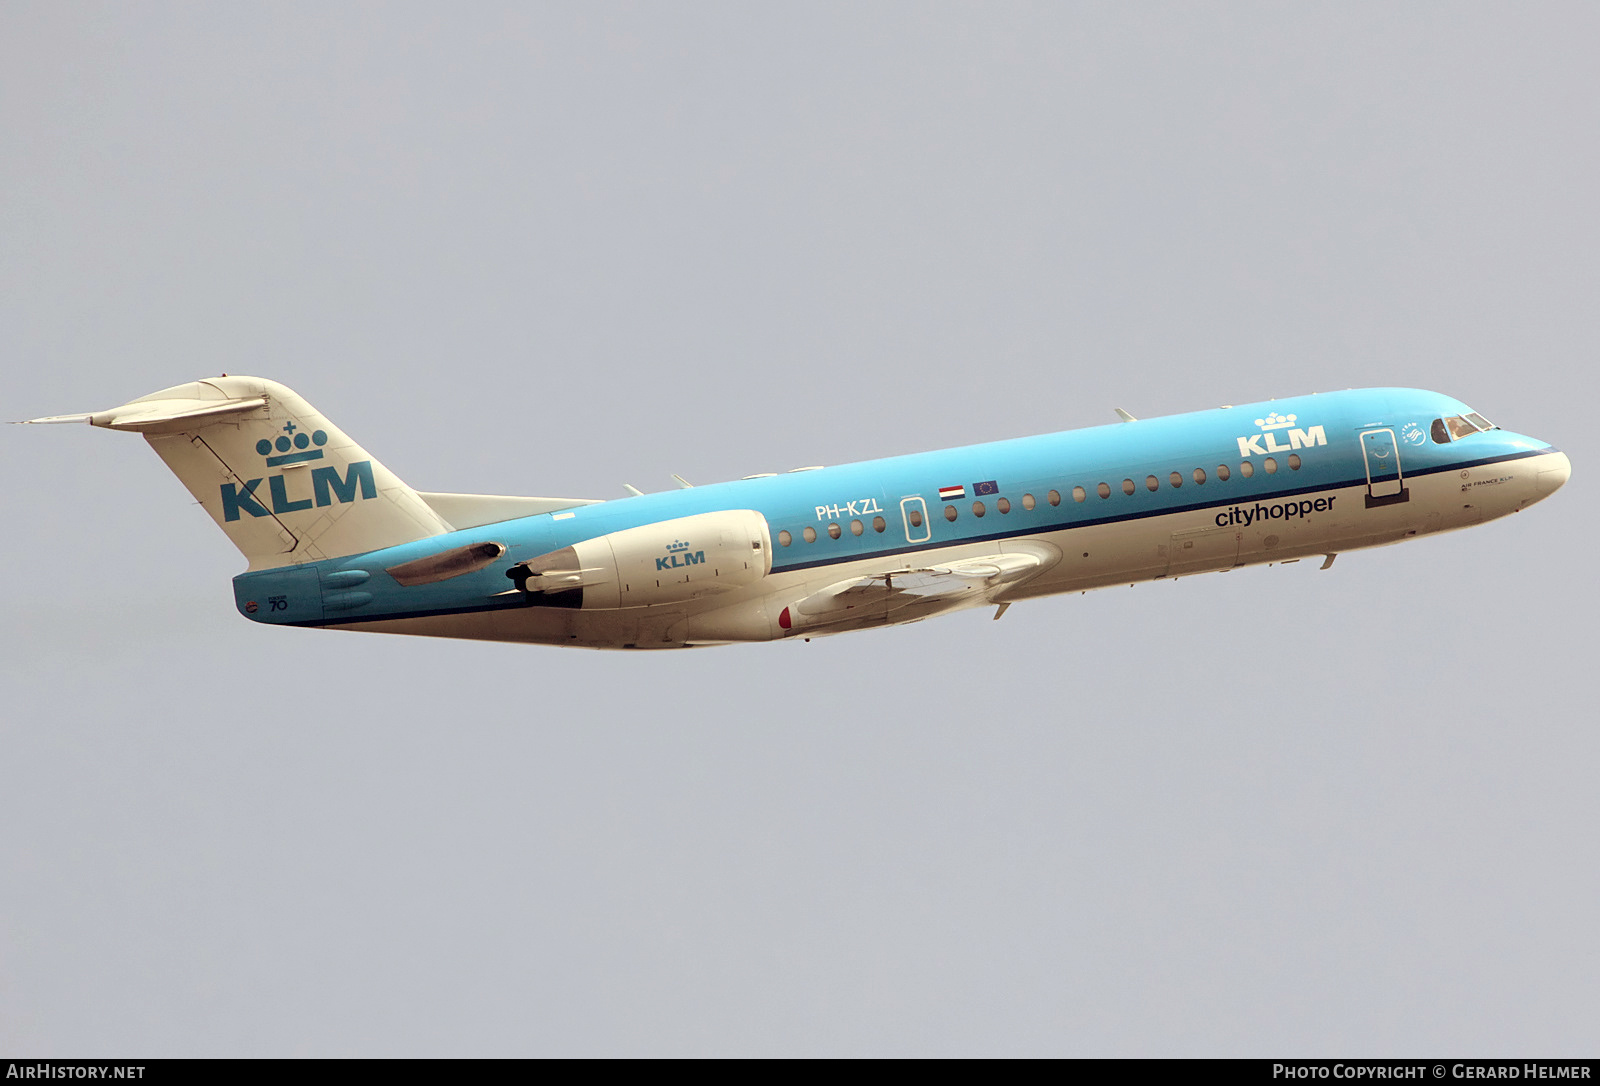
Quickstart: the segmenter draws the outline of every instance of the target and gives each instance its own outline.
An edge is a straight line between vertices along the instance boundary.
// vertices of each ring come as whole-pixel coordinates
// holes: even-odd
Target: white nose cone
[[[1555,452],[1544,459],[1537,477],[1538,500],[1548,496],[1556,491],[1567,482],[1571,474],[1570,460],[1564,453]]]

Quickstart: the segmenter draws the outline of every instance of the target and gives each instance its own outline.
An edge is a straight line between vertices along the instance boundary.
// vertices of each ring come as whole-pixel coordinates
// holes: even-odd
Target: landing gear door
[[[1366,508],[1405,502],[1409,500],[1409,490],[1404,486],[1403,473],[1399,457],[1399,447],[1392,429],[1385,428],[1364,431],[1360,434],[1367,479]]]
[[[917,496],[902,498],[900,505],[907,543],[927,542],[931,537],[931,526],[928,521],[926,506],[923,498]]]

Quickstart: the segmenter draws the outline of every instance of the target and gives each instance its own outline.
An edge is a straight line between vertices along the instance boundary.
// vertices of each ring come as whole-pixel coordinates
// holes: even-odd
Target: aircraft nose
[[[1569,458],[1562,452],[1554,451],[1539,471],[1537,478],[1537,489],[1540,498],[1547,497],[1566,483],[1570,477],[1571,467]]]

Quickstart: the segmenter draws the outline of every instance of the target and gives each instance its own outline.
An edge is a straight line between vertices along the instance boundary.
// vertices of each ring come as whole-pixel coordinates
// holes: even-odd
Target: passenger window
[[[883,533],[886,529],[886,522],[882,516],[876,516],[873,521],[873,528],[876,533]],[[920,523],[920,514],[917,519],[919,525]]]
[[[860,520],[853,520],[849,524],[852,535],[858,537],[862,535],[864,531],[864,526]]]
[[[1159,491],[1159,479],[1153,475],[1148,475],[1146,481],[1147,490],[1154,492]]]
[[[1278,471],[1278,466],[1275,458],[1267,457],[1262,464],[1267,474],[1274,474]]]
[[[1218,465],[1217,470],[1217,477],[1219,481],[1228,481],[1230,478],[1230,469],[1225,465]]]
[[[952,522],[956,521],[958,513],[954,505],[947,505],[944,510],[944,514],[947,521]]]
[[[1134,482],[1130,479],[1124,479],[1122,486],[1122,490],[1124,494],[1130,496],[1134,494],[1136,488]]]
[[[802,537],[806,543],[816,542],[817,534],[813,527],[808,526],[803,529]]]
[[[972,506],[972,511],[975,516],[980,518],[984,516],[986,512],[986,508],[984,503],[980,501],[975,501]]]
[[[1174,471],[1170,474],[1169,480],[1172,487],[1177,488],[1181,487],[1183,483],[1183,478],[1180,472]]]
[[[1072,493],[1073,501],[1080,503],[1086,500],[1086,492],[1082,486],[1074,486]]]
[[[827,526],[827,531],[830,538],[836,540],[840,538],[842,534],[840,527],[837,523],[829,523]]]
[[[1024,510],[1031,511],[1035,508],[1036,502],[1034,496],[1030,493],[1025,493],[1022,498],[1022,503]]]
[[[1058,491],[1053,489],[1048,492],[1047,497],[1048,502],[1052,507],[1060,505],[1061,497]]]
[[[1254,472],[1254,465],[1249,461],[1245,461],[1240,463],[1240,473],[1245,478],[1249,478],[1253,476]]]
[[[1204,469],[1196,468],[1193,472],[1194,482],[1198,485],[1202,485],[1208,480]]]
[[[1288,459],[1288,464],[1291,470],[1299,470],[1302,464],[1302,461],[1298,454],[1291,453]]]
[[[996,500],[997,510],[1002,514],[1008,514],[1011,508],[1011,504],[1007,498],[1002,497]]]
[[[908,517],[909,523],[912,528],[921,528],[923,525],[923,512],[918,508],[917,510],[911,510]]]
[[[1111,494],[1110,486],[1104,482],[1100,482],[1097,487],[1097,493],[1100,498],[1105,499],[1109,498]]]
[[[777,537],[781,547],[787,547],[791,545],[792,541],[792,537],[790,532],[786,530],[782,530]]]

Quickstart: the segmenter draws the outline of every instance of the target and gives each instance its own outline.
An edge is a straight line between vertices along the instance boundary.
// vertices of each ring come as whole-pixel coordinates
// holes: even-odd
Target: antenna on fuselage
[[[1138,421],[1135,417],[1120,407],[1117,407],[1113,409],[1123,423],[1130,423]]]
[[[680,487],[686,489],[693,488],[693,484],[689,482],[680,475],[674,473],[671,477],[676,480]]]
[[[643,496],[643,492],[630,484],[624,482],[622,485],[627,492],[632,496]]]

